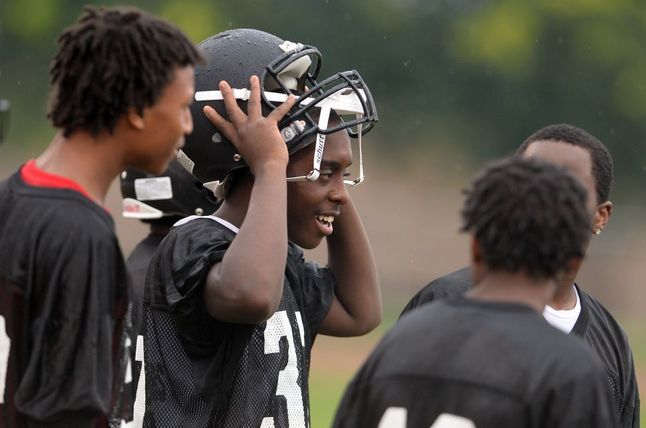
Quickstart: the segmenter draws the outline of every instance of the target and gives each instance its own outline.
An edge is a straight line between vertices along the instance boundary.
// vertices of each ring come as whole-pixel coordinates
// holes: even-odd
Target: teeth
[[[318,215],[317,218],[319,221],[327,223],[333,223],[334,219],[334,216],[330,216]]]

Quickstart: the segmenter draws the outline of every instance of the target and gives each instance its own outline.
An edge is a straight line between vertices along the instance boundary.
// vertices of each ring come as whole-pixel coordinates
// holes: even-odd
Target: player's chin
[[[158,160],[153,162],[149,162],[144,166],[137,167],[140,169],[150,174],[155,175],[160,175],[168,168],[169,160]]]
[[[297,233],[295,234],[290,234],[289,238],[291,242],[295,243],[295,244],[304,249],[309,250],[317,248],[321,243],[324,237],[324,236],[318,233]]]
[[[151,159],[151,160],[147,169],[145,169],[149,174],[159,175],[166,171],[169,165],[172,160],[176,159],[177,155],[177,151],[174,149],[170,152],[166,153],[166,154],[155,159]]]

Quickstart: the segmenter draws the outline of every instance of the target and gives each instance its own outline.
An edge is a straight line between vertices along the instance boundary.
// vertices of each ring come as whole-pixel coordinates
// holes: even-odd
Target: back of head
[[[536,131],[525,140],[517,150],[517,154],[521,154],[525,152],[530,145],[535,142],[542,141],[560,142],[573,145],[584,149],[590,153],[592,164],[592,172],[595,182],[597,204],[601,204],[608,201],[613,179],[613,160],[608,150],[602,142],[584,130],[575,126],[568,124],[552,124],[544,127]]]
[[[589,234],[591,220],[586,208],[586,192],[580,183],[563,168],[541,160],[512,157],[491,164],[474,180],[469,190],[462,211],[463,224],[462,230],[472,233],[478,244],[483,263],[490,269],[514,273],[522,271],[534,279],[550,279],[566,269],[569,262],[583,257]]]
[[[129,7],[102,8],[96,7],[87,7],[75,23],[66,29],[58,39],[59,49],[50,67],[52,90],[48,115],[53,125],[61,129],[66,137],[76,130],[83,130],[95,135],[105,131],[112,133],[119,118],[132,107],[141,114],[145,108],[154,104],[167,84],[173,79],[176,68],[197,64],[202,61],[200,53],[187,37],[176,27],[164,20],[137,9]]]
[[[165,172],[157,176],[148,174],[134,168],[128,168],[120,174],[120,185],[122,196],[123,217],[133,218],[151,222],[173,223],[179,218],[191,215],[210,215],[218,208],[219,204],[211,191],[205,188],[174,159]]]
[[[326,139],[320,137],[346,128],[351,136],[366,134],[377,120],[376,108],[368,87],[356,71],[339,72],[322,81],[318,79],[322,56],[316,47],[286,41],[274,35],[256,29],[232,29],[213,36],[198,44],[208,63],[196,68],[195,83],[196,88],[195,101],[191,107],[194,124],[193,132],[186,137],[185,144],[177,159],[204,185],[214,190],[227,176],[246,167],[244,160],[237,153],[234,147],[209,121],[202,112],[204,105],[210,105],[223,117],[228,118],[218,85],[221,80],[227,81],[234,90],[234,95],[245,112],[250,76],[257,75],[260,81],[262,111],[265,116],[287,99],[287,95],[292,94],[303,98],[285,116],[278,125],[291,154],[316,141]],[[332,126],[328,120],[330,111],[337,113],[343,119]]]

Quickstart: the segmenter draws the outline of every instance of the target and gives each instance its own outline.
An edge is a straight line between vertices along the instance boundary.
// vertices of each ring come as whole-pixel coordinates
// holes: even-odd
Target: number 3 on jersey
[[[294,337],[293,330],[286,311],[277,311],[272,317],[267,320],[264,335],[265,349],[264,347],[265,354],[272,354],[280,352],[280,341],[282,337],[286,337],[288,344],[288,360],[284,369],[279,372],[277,385],[276,394],[285,397],[287,404],[288,423],[290,428],[305,427],[306,423],[304,406],[302,392],[298,382],[299,373],[297,357],[295,345],[295,340],[300,340],[301,346],[304,346],[304,335],[302,319],[299,311],[295,312],[299,333],[297,338]],[[262,420],[261,428],[269,428],[274,427],[274,423],[273,418],[267,417]]]
[[[7,368],[11,342],[9,338],[6,333],[5,321],[4,317],[0,314],[0,403],[4,403],[4,398],[6,382]]]

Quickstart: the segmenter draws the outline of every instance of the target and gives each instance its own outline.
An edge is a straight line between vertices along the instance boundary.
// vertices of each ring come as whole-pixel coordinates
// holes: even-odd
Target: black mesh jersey
[[[142,333],[143,327],[143,298],[146,274],[151,259],[156,249],[163,239],[165,235],[149,233],[132,251],[126,262],[132,285],[132,337],[137,337]],[[136,354],[135,362],[132,367],[134,385],[138,385],[139,378],[142,365],[141,352],[138,359]],[[140,422],[143,414],[142,410],[139,417]],[[140,427],[140,423],[136,426]],[[138,340],[143,340],[143,337]]]
[[[131,418],[132,383],[129,374],[129,347],[128,283],[125,265],[115,234],[112,220],[105,210],[74,190],[29,186],[17,172],[0,185],[0,427],[26,427],[28,422],[49,422],[58,427],[119,427]]]
[[[163,239],[165,235],[154,233],[149,233],[133,250],[126,261],[127,269],[131,278],[132,288],[132,313],[133,327],[132,332],[134,338],[140,334],[142,326],[143,298],[146,273],[151,259],[155,251]]]
[[[172,229],[153,257],[148,272],[144,299],[145,323],[142,353],[144,366],[137,391],[136,414],[145,410],[144,427],[309,427],[308,374],[311,348],[316,334],[331,305],[334,289],[334,280],[329,270],[304,260],[302,250],[290,243],[288,253],[283,294],[277,311],[267,321],[257,325],[232,324],[216,320],[207,313],[203,298],[204,281],[211,267],[221,261],[236,233],[236,229],[214,216],[188,218]]]
[[[613,428],[616,424],[602,366],[579,338],[569,337],[551,326],[538,314],[526,306],[512,303],[485,302],[461,298],[431,304],[403,317],[383,339],[352,381],[342,399],[335,421],[335,427],[452,427],[456,428],[543,427]]]
[[[581,306],[581,312],[571,333],[581,336],[587,344],[597,355],[606,367],[607,376],[616,411],[620,419],[620,426],[624,428],[638,428],[640,424],[640,402],[633,357],[627,336],[619,324],[603,305],[576,285],[579,294]],[[403,310],[402,316],[410,311],[431,301],[460,296],[472,287],[472,283],[469,268],[464,268],[445,276],[434,280],[417,293]]]

